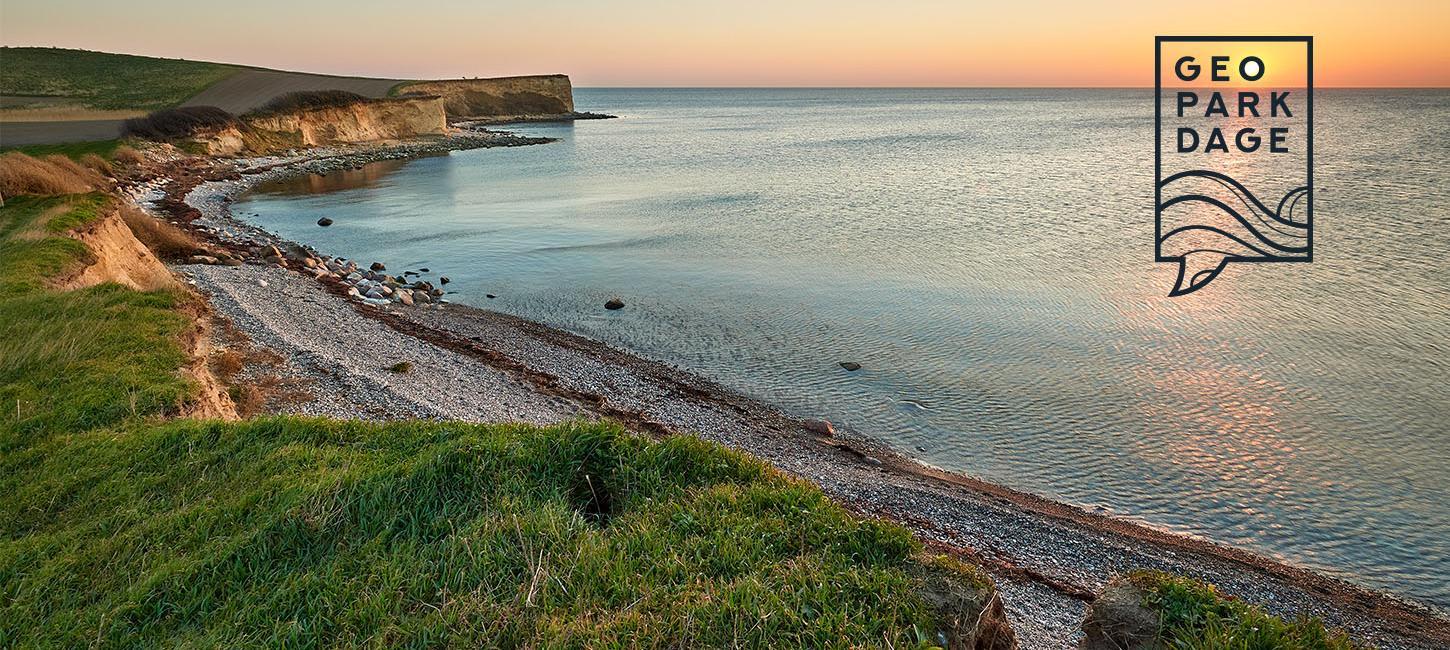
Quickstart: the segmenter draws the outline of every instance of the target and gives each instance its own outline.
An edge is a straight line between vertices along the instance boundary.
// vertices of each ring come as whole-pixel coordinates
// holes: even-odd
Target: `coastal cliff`
[[[304,146],[322,146],[335,144],[404,139],[413,137],[445,134],[447,127],[442,100],[437,97],[405,97],[373,100],[342,106],[316,108],[284,113],[243,118],[254,129],[296,137]]]
[[[398,140],[428,136],[446,135],[448,127],[441,98],[428,96],[405,97],[359,101],[341,105],[316,107],[244,116],[222,128],[199,133],[193,138],[209,155],[233,155],[244,152],[262,152],[286,148],[324,146]]]
[[[441,97],[448,118],[488,118],[571,114],[575,111],[571,83],[567,75],[558,74],[459,80],[423,81],[403,85],[397,91],[405,95],[421,94]]]

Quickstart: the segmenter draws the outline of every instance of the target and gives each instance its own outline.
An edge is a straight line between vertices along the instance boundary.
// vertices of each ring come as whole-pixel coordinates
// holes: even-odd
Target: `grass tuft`
[[[408,361],[402,361],[392,365],[387,369],[390,371],[397,374],[406,374],[411,372],[413,368],[413,363]]]
[[[20,152],[8,152],[0,156],[0,195],[7,198],[27,194],[41,195],[85,193],[104,188],[108,184],[106,179],[94,169],[84,166],[61,154],[50,154],[39,159]]]
[[[1129,574],[1128,580],[1144,592],[1143,605],[1158,614],[1160,623],[1160,638],[1168,647],[1185,650],[1351,650],[1369,647],[1356,644],[1342,633],[1329,631],[1320,620],[1304,616],[1288,621],[1268,614],[1259,608],[1221,594],[1210,584],[1184,577],[1156,571],[1141,570]]]

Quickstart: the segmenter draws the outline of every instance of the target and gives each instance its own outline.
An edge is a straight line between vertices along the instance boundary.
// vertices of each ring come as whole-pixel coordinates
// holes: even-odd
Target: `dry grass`
[[[133,165],[141,163],[145,161],[144,156],[138,151],[132,147],[125,145],[117,147],[113,155],[113,159],[120,163],[128,165]]]
[[[132,206],[126,205],[121,207],[121,216],[138,240],[162,260],[178,260],[206,252],[205,248],[188,232],[170,223],[154,217]]]
[[[109,184],[101,174],[64,156],[54,154],[38,159],[17,151],[0,155],[0,195],[8,197],[25,194],[42,195],[73,194],[84,193],[106,188]]]
[[[109,161],[102,157],[94,153],[89,153],[81,157],[79,161],[81,165],[107,177],[114,177],[114,171]]]
[[[229,395],[234,402],[238,415],[243,418],[251,418],[267,411],[267,399],[262,390],[251,384],[232,385],[228,390]]]
[[[244,355],[231,347],[213,352],[210,361],[210,370],[224,383],[231,384],[238,373],[243,370],[245,363]]]

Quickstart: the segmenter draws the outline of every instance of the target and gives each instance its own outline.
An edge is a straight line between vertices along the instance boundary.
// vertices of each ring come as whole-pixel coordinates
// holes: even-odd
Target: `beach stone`
[[[830,421],[822,419],[807,419],[802,422],[807,430],[821,435],[830,436],[835,436],[835,429]]]
[[[374,286],[365,293],[365,297],[372,299],[384,299],[386,296],[381,287]]]
[[[605,309],[610,310],[618,310],[623,308],[625,304],[622,300],[616,297],[608,300],[604,305]]]
[[[258,286],[265,288],[269,286],[269,283],[264,279],[258,279],[257,282]]]
[[[317,222],[318,225],[324,227],[330,226],[334,223],[332,219],[325,217],[321,217]]]
[[[493,294],[485,294],[487,299],[494,299],[497,297]]]
[[[313,257],[311,251],[295,243],[288,242],[283,245],[284,251],[284,259],[303,260]]]
[[[429,268],[425,267],[420,267],[419,271],[423,273],[426,273],[430,272]]]
[[[358,273],[356,271],[352,271],[347,274],[344,279],[349,282],[357,282],[362,280],[362,276]]]
[[[415,304],[411,291],[397,291],[396,296],[397,300],[404,305],[411,306]]]
[[[446,285],[446,284],[450,283],[451,279],[446,276],[440,276],[439,281],[440,279],[440,284]]]
[[[414,290],[412,293],[414,300],[421,303],[430,303],[432,300],[426,291],[420,290]]]
[[[215,257],[204,255],[193,255],[189,260],[190,263],[195,264],[200,264],[215,265],[220,261]]]
[[[378,272],[385,271],[386,267],[383,263],[379,262],[374,262],[369,266],[370,270],[374,272]]]
[[[862,366],[859,363],[847,361],[839,362],[839,364],[842,368],[848,371],[855,371],[860,370]]]

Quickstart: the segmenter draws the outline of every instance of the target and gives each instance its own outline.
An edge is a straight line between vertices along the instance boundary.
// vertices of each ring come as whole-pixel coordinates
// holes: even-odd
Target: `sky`
[[[1018,0],[977,3],[963,1],[751,0],[700,2],[689,0],[539,0],[498,2],[442,0],[250,0],[222,2],[187,0],[0,0],[0,44],[66,47],[237,63],[293,70],[395,78],[443,78],[545,73],[569,73],[576,86],[1152,86],[1154,34],[1314,35],[1316,86],[1450,86],[1450,2],[1387,0],[1169,2],[1164,0],[1105,3]]]

